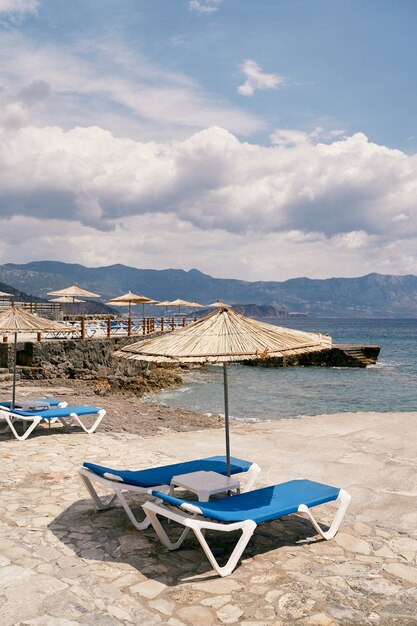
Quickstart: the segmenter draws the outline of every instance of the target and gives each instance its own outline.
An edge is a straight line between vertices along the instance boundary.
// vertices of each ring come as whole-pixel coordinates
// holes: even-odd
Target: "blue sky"
[[[218,276],[276,280],[298,276],[361,275],[375,270],[384,273],[417,273],[415,193],[417,189],[417,92],[415,85],[417,3],[413,0],[158,0],[0,0],[0,35],[3,54],[0,60],[1,133],[0,156],[4,166],[0,181],[0,262],[51,258],[94,265],[120,262],[140,267],[194,267]]]

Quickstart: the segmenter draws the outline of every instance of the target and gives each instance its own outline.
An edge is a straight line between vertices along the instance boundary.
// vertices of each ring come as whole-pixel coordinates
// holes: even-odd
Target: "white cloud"
[[[3,141],[0,147],[0,216],[24,215],[47,219],[55,217],[102,229],[113,228],[129,216],[140,215],[170,214],[203,230],[221,229],[232,233],[317,232],[329,237],[354,231],[380,236],[406,238],[417,235],[417,215],[414,209],[417,186],[417,157],[371,143],[361,133],[328,144],[302,141],[289,148],[285,143],[270,148],[241,142],[226,130],[214,127],[197,133],[186,139],[165,143],[136,141],[117,137],[97,127],[63,130],[58,127],[38,127],[26,125],[11,125],[4,122]]]
[[[284,77],[274,74],[268,74],[262,71],[262,69],[255,61],[247,59],[240,67],[246,77],[245,82],[239,86],[237,91],[242,95],[247,96],[252,96],[256,90],[276,89],[283,85],[285,81]]]
[[[311,277],[324,278],[331,276],[356,276],[376,271],[382,273],[417,273],[417,237],[389,242],[380,237],[359,234],[360,244],[352,246],[353,235],[338,235],[328,238],[319,233],[304,234],[296,231],[276,233],[237,234],[218,229],[207,231],[177,220],[174,215],[157,215],[130,216],[112,231],[98,231],[91,227],[74,222],[50,219],[46,230],[44,220],[17,216],[8,220],[0,218],[0,232],[3,239],[0,249],[0,263],[13,262],[22,263],[33,260],[61,260],[95,266],[123,263],[134,267],[162,269],[170,267],[188,269],[197,268],[213,276],[249,280],[284,280],[288,278],[307,275]]]
[[[26,17],[33,15],[37,15],[39,3],[39,0],[0,0],[0,26],[13,27],[20,26]]]
[[[218,11],[219,6],[224,0],[189,0],[188,5],[190,11],[196,12],[200,14],[209,14]]]
[[[148,60],[117,43],[92,41],[79,43],[76,50],[50,44],[28,42],[20,33],[0,33],[0,44],[2,51],[0,62],[0,72],[3,84],[10,94],[20,91],[20,101],[30,85],[37,85],[38,95],[43,95],[44,106],[37,109],[34,121],[38,124],[56,124],[67,129],[79,125],[99,125],[115,133],[135,137],[183,137],[198,129],[213,125],[225,126],[233,132],[246,135],[264,128],[263,120],[214,97],[184,74],[168,71],[152,64]]]
[[[39,4],[39,0],[0,0],[0,13],[9,13],[13,15],[36,14]]]
[[[312,131],[308,133],[307,132],[295,129],[277,129],[272,133],[270,138],[273,145],[291,147],[304,144],[312,144],[321,141],[332,140],[344,136],[346,131],[340,130],[335,130],[325,131],[322,127],[318,126]]]

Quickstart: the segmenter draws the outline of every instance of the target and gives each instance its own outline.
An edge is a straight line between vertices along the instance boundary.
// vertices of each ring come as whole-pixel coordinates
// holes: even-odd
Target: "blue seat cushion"
[[[46,398],[42,399],[36,399],[32,402],[37,403],[42,403],[49,406],[50,407],[58,406],[58,405],[61,401],[61,400],[54,398]],[[12,402],[8,401],[4,402],[0,402],[0,407],[11,408]],[[19,404],[18,400],[17,402],[16,400],[15,404]],[[31,401],[25,400],[25,402],[29,402]],[[37,409],[32,409],[35,410]]]
[[[118,476],[127,484],[147,488],[159,485],[169,485],[173,477],[179,475],[199,471],[213,471],[225,475],[227,472],[225,456],[214,456],[211,457],[142,470],[135,471],[127,470],[117,470],[92,463],[84,462],[83,466],[88,469],[101,476],[108,473]],[[237,458],[231,457],[231,473],[234,474],[248,471],[252,463]]]
[[[73,412],[80,416],[96,414],[100,411],[100,408],[94,406],[84,405],[82,406],[69,406],[62,408],[57,407],[39,411],[26,411],[15,409],[13,409],[13,414],[23,417],[30,417],[39,416],[45,419],[49,419],[69,417]]]
[[[238,522],[250,519],[257,523],[266,522],[296,512],[300,504],[305,504],[310,508],[328,502],[336,500],[339,494],[340,489],[320,483],[304,479],[302,480],[294,480],[284,483],[240,494],[206,502],[200,502],[184,500],[155,491],[151,493],[167,503],[179,507],[185,502],[199,507],[205,517],[222,522]]]

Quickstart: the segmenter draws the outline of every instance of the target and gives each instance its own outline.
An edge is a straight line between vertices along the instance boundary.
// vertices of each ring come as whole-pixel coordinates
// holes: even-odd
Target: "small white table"
[[[195,472],[174,476],[171,481],[169,494],[173,496],[175,487],[181,487],[196,494],[199,501],[205,502],[209,501],[210,496],[216,494],[231,491],[235,491],[240,494],[240,482],[232,477],[228,477],[212,471],[199,471]]]

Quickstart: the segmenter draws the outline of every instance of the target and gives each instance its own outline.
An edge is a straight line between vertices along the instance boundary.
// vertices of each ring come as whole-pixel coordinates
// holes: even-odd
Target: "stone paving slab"
[[[21,625],[52,626],[136,624],[182,626],[200,625],[282,626],[292,624],[303,626],[417,626],[417,538],[414,527],[407,530],[403,522],[400,529],[385,523],[383,514],[367,523],[359,521],[354,505],[336,538],[328,543],[319,539],[307,520],[296,514],[258,527],[238,567],[231,576],[221,579],[213,572],[196,542],[190,537],[180,551],[170,553],[162,547],[151,529],[139,533],[131,526],[120,507],[96,513],[75,471],[85,459],[121,467],[140,468],[199,456],[199,447],[212,454],[220,439],[218,431],[186,433],[189,454],[174,456],[172,436],[146,438],[131,435],[99,433],[90,436],[76,432],[44,432],[24,442],[0,437],[0,623],[4,626]],[[236,437],[254,451],[255,460],[263,465],[255,450],[263,449],[264,472],[260,482],[265,485],[275,470],[265,448],[276,445],[271,435],[279,436],[279,446],[285,449],[287,424],[235,429]],[[222,537],[216,544],[216,555],[230,551],[232,537]],[[396,456],[405,463],[414,444],[408,437],[403,451]],[[366,439],[380,434],[364,416],[363,427],[368,429]],[[363,444],[356,432],[349,440],[358,450]],[[322,507],[321,521],[329,523],[332,512]],[[398,518],[410,515],[399,498]],[[413,490],[412,466],[404,489]],[[385,456],[387,473],[393,456],[391,452]],[[362,466],[363,482],[367,481],[367,469]],[[380,429],[389,417],[381,416]],[[401,489],[391,480],[391,489]],[[339,422],[333,429],[342,430]],[[194,442],[194,454],[189,453]]]

